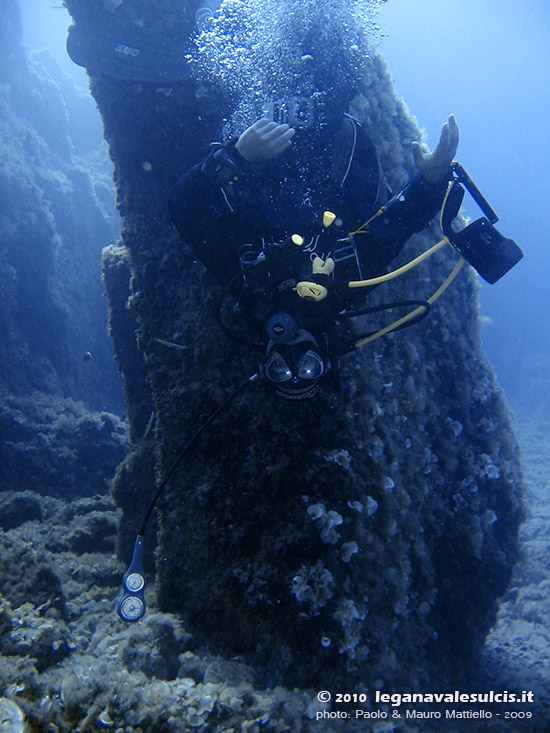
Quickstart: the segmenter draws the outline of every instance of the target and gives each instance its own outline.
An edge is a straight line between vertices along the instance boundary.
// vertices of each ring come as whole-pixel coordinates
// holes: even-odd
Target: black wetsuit
[[[359,123],[346,114],[337,129],[314,135],[298,130],[290,148],[277,158],[261,163],[247,163],[235,149],[235,141],[213,148],[205,160],[192,168],[169,191],[169,213],[182,238],[223,287],[232,281],[243,282],[239,252],[246,243],[252,252],[266,251],[272,243],[282,243],[296,232],[306,240],[301,252],[290,244],[280,248],[270,260],[271,287],[288,281],[291,286],[311,273],[311,261],[315,254],[325,259],[336,241],[355,231],[388,202],[391,197],[373,144]],[[427,226],[441,206],[447,185],[446,179],[433,185],[418,175],[391,202],[384,214],[375,218],[368,226],[369,232],[354,237],[360,268],[351,274],[337,263],[332,281],[345,284],[334,287],[326,303],[303,304],[291,287],[276,289],[277,294],[273,309],[299,311],[299,318],[327,320],[362,294],[360,290],[350,291],[346,284],[349,279],[367,278],[383,274],[411,235]],[[322,219],[325,209],[334,212],[338,219],[323,233]]]

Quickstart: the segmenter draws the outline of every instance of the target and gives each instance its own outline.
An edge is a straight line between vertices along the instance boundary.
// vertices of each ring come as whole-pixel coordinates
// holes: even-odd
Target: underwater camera
[[[511,239],[504,237],[494,226],[498,217],[460,163],[452,162],[453,178],[442,210],[441,225],[444,233],[451,244],[474,269],[490,284],[494,284],[522,259],[523,253],[520,247]],[[455,231],[453,225],[463,201],[465,190],[468,191],[485,216],[477,219],[459,231]]]

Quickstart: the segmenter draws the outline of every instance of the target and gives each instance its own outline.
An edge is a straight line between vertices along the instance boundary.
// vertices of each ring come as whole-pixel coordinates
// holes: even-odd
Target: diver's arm
[[[245,130],[238,139],[235,145],[235,150],[248,162],[253,163],[272,159],[280,155],[290,146],[295,130],[287,124],[281,124],[262,118]]]
[[[235,232],[238,231],[240,218],[237,211],[237,195],[236,189],[246,177],[246,161],[236,154],[234,148],[235,140],[224,146],[219,145],[211,151],[204,161],[196,165],[183,175],[168,192],[168,207],[171,218],[183,241],[190,246],[194,253],[223,285],[235,274],[237,266],[236,251],[238,245]]]
[[[212,176],[205,174],[205,162],[196,165],[184,174],[171,188],[168,193],[168,208],[173,222],[184,241],[193,246],[201,241],[206,236],[205,225],[210,230],[220,217],[225,203],[216,181]]]
[[[370,234],[371,246],[379,253],[373,257],[387,265],[397,256],[409,237],[427,227],[440,209],[444,199],[451,173],[450,167],[448,177],[434,183],[428,181],[420,174],[413,179],[388,201],[377,216],[370,221],[368,229]]]
[[[417,142],[413,142],[413,153],[416,165],[420,173],[406,185],[380,210],[380,214],[371,221],[369,228],[371,235],[371,252],[379,252],[379,260],[388,263],[397,256],[409,237],[427,227],[441,208],[452,173],[451,164],[458,148],[459,132],[455,118],[452,114],[443,126],[440,138],[434,151],[430,153]]]
[[[454,115],[450,115],[447,122],[443,125],[439,141],[435,150],[431,153],[421,145],[421,143],[416,141],[412,143],[413,154],[416,166],[419,171],[426,180],[431,183],[436,183],[443,179],[448,177],[448,172],[457,150],[459,141],[459,129]]]

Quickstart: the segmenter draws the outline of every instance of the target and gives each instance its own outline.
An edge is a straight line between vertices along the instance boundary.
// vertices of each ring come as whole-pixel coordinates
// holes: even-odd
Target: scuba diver
[[[205,159],[183,175],[169,191],[169,212],[180,235],[221,285],[220,323],[235,339],[263,348],[263,363],[258,371],[281,397],[291,400],[305,400],[317,394],[321,381],[336,373],[339,357],[387,333],[417,322],[451,283],[467,260],[490,284],[497,281],[524,256],[520,248],[493,227],[498,217],[463,168],[453,160],[458,145],[459,131],[453,115],[444,124],[438,144],[432,154],[413,142],[413,155],[419,174],[394,195],[389,191],[373,143],[357,120],[345,113],[329,114],[324,95],[284,99],[270,105],[263,116],[225,144],[214,144]],[[205,430],[259,375],[255,373],[238,386],[199,426],[182,447],[162,477],[152,497],[136,537],[131,562],[122,580],[122,589],[116,611],[124,622],[138,622],[146,613],[143,553],[145,532],[156,505],[176,469]],[[449,276],[427,301],[403,301],[365,309],[363,289],[397,277],[450,243],[462,255]],[[412,234],[425,228],[440,209],[444,238],[421,255],[389,274],[385,271]],[[382,329],[359,335],[344,325],[365,314],[414,305],[416,309]],[[456,221],[466,189],[485,215],[457,230]],[[234,300],[229,312],[238,312],[244,324],[244,332],[229,326],[222,315],[225,298]],[[257,330],[258,342],[249,336]]]
[[[412,154],[419,173],[394,195],[389,189],[374,144],[359,121],[345,112],[349,102],[343,84],[321,87],[311,77],[296,86],[296,94],[269,101],[255,122],[223,144],[214,142],[206,158],[187,171],[168,192],[168,205],[172,220],[184,241],[220,284],[219,323],[233,338],[262,349],[263,361],[258,371],[243,382],[202,422],[181,448],[159,482],[139,528],[130,565],[123,578],[117,613],[126,622],[138,622],[146,612],[143,561],[144,535],[157,502],[178,466],[205,430],[260,373],[280,397],[299,401],[315,396],[323,380],[337,374],[338,358],[385,334],[416,322],[427,314],[432,303],[445,291],[467,260],[487,282],[494,283],[523,257],[520,248],[493,227],[498,218],[463,168],[454,160],[459,138],[458,126],[452,114],[444,125],[436,148],[431,154],[415,141]],[[425,301],[404,301],[365,308],[364,289],[401,275],[450,243],[462,256],[442,285]],[[405,265],[388,274],[387,269],[412,234],[425,228],[440,210],[444,239]],[[382,329],[358,335],[355,324],[362,315],[412,306],[416,308]],[[455,225],[466,189],[485,215],[459,229]],[[307,64],[312,57],[305,53],[302,58]]]
[[[205,159],[186,172],[168,193],[169,213],[183,240],[222,286],[221,315],[224,298],[235,300],[246,328],[229,326],[222,316],[220,324],[237,338],[257,345],[263,341],[264,357],[260,372],[282,397],[302,400],[317,393],[320,380],[335,372],[339,357],[355,348],[356,337],[342,323],[362,314],[363,293],[349,288],[349,282],[382,276],[412,234],[425,228],[440,209],[452,175],[451,166],[459,141],[458,125],[452,115],[445,124],[435,151],[427,154],[417,142],[412,149],[419,174],[395,195],[390,192],[373,143],[358,120],[343,111],[347,106],[335,88],[320,92],[314,87],[298,95],[268,103],[261,118],[224,144],[214,143]]]

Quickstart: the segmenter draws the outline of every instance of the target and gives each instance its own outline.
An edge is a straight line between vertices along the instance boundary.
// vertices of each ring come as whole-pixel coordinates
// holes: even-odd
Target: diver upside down
[[[309,231],[307,240],[302,234],[281,232],[279,220],[279,237],[242,240],[251,208],[239,212],[238,204],[249,197],[251,183],[234,147],[216,147],[204,162],[185,175],[170,192],[169,203],[172,217],[181,234],[188,232],[190,246],[221,283],[219,323],[233,338],[264,349],[264,360],[258,371],[241,383],[187,440],[158,484],[136,537],[131,563],[122,580],[122,592],[117,604],[117,612],[124,622],[137,622],[146,613],[143,561],[144,536],[151,515],[168,482],[197,439],[249,384],[262,375],[282,398],[301,401],[316,395],[321,381],[336,369],[338,358],[386,334],[418,322],[453,281],[467,260],[490,284],[497,281],[524,256],[520,248],[493,227],[499,219],[463,168],[453,160],[442,180],[430,182],[421,174],[390,198],[377,158],[362,178],[353,168],[359,130],[356,121],[348,117],[353,126],[353,144],[343,178],[332,193],[337,204],[347,200],[338,195],[352,172],[360,178],[362,192],[371,191],[371,217],[354,229],[346,227],[359,200],[348,196],[344,219],[327,209],[311,209],[311,201],[302,207],[310,215],[309,230],[302,221],[302,231]],[[411,300],[370,307],[362,306],[364,289],[393,279],[417,266],[449,244],[462,255],[450,274],[426,301]],[[440,207],[440,221],[444,239],[407,264],[390,273],[383,272],[411,234],[425,227]],[[356,334],[343,326],[346,322],[374,312],[413,306],[407,314],[387,326],[368,333]],[[455,225],[466,189],[485,215],[457,231]],[[246,327],[244,333],[235,332],[222,318],[225,298],[235,298]],[[258,216],[253,227],[260,231],[269,220]],[[248,326],[260,333],[258,342],[248,332]],[[211,236],[206,238],[200,228],[201,221]],[[362,140],[372,154],[373,148],[369,140]],[[227,219],[233,219],[234,227],[227,227]],[[379,253],[378,259],[371,258],[374,251]],[[187,198],[190,189],[196,196]]]
[[[421,172],[395,194],[391,195],[374,146],[358,121],[347,113],[318,128],[310,124],[296,131],[287,124],[262,119],[225,145],[215,144],[206,159],[187,172],[170,190],[168,200],[171,217],[182,238],[222,286],[218,323],[233,338],[264,350],[260,372],[280,396],[298,401],[316,395],[321,380],[336,373],[339,357],[385,334],[415,324],[427,315],[431,306],[455,278],[463,263],[462,259],[446,281],[429,299],[400,301],[369,308],[364,306],[364,290],[408,271],[450,243],[490,282],[495,282],[523,256],[520,249],[492,226],[498,219],[462,167],[452,160],[458,143],[458,130],[452,116],[444,127],[439,145],[433,154],[414,154]],[[440,210],[444,237],[435,247],[393,273],[386,271],[411,235],[425,228]],[[410,312],[387,326],[362,333],[348,326],[358,318],[378,311],[413,308]],[[464,185],[487,215],[459,232],[452,230],[464,195]],[[242,323],[229,323],[223,313],[238,312]],[[238,308],[224,308],[229,299],[237,300]],[[254,145],[241,145],[252,136]]]

